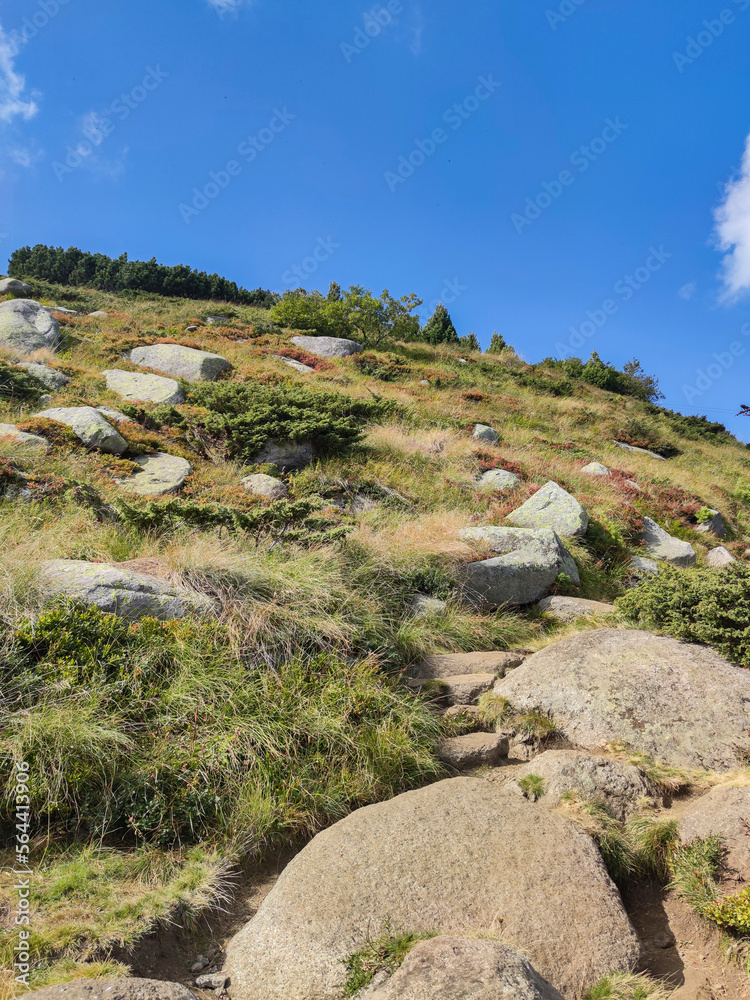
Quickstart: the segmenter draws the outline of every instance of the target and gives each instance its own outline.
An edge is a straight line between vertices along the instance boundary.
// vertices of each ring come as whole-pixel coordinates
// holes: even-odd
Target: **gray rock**
[[[36,414],[37,417],[43,417],[69,426],[80,440],[88,447],[119,455],[125,451],[128,446],[125,440],[94,407],[87,406],[61,407],[46,409]]]
[[[476,652],[445,654],[436,654],[426,657],[412,668],[413,675],[424,678],[435,678],[467,674],[486,673],[501,677],[509,670],[519,666],[525,659],[525,653],[501,651],[481,651]]]
[[[217,325],[224,324],[229,322],[229,318],[225,316],[217,315],[219,316],[207,316],[205,320],[205,325]]]
[[[101,310],[97,310],[87,314],[91,317],[100,318],[105,318],[109,316],[108,312]]]
[[[229,980],[228,976],[222,973],[209,973],[197,977],[194,984],[201,989],[208,989],[220,992],[224,991]]]
[[[483,474],[478,485],[481,491],[503,491],[513,489],[521,483],[521,479],[515,474],[506,470],[500,469],[493,469]]]
[[[537,756],[530,762],[520,767],[513,778],[516,782],[530,775],[536,775],[542,778],[544,791],[538,801],[551,808],[559,805],[565,793],[573,791],[585,800],[592,800],[604,806],[610,814],[621,820],[627,819],[640,808],[644,799],[659,800],[658,792],[636,767],[620,760],[573,750],[549,750]]]
[[[61,389],[70,382],[70,378],[61,372],[49,366],[41,364],[28,362],[21,362],[16,365],[26,370],[29,374],[35,378],[49,389],[56,391]]]
[[[185,328],[186,332],[193,332],[199,329],[198,325],[190,325]]]
[[[660,461],[667,461],[664,457],[650,450],[631,445],[624,442],[620,442],[613,440],[612,444],[621,449],[633,453],[639,453]]]
[[[554,531],[544,529],[534,530],[514,528],[482,527],[465,529],[460,533],[463,538],[483,543],[500,555],[496,557],[471,563],[464,568],[464,594],[470,602],[485,608],[506,605],[522,605],[536,602],[545,595],[560,573],[565,573],[576,586],[581,582],[573,559]]]
[[[536,606],[540,612],[546,613],[563,622],[571,622],[583,617],[595,617],[614,613],[617,609],[612,605],[607,603],[566,596],[551,596],[542,599]]]
[[[579,471],[583,474],[596,477],[611,477],[612,474],[610,469],[604,465],[598,462],[590,462]]]
[[[347,339],[322,336],[296,336],[291,338],[291,343],[310,353],[323,358],[346,357],[362,352],[364,348],[356,342]]]
[[[537,973],[530,963],[517,952],[493,940],[440,936],[419,943],[411,950],[399,969],[384,984],[362,994],[361,1000],[562,1000],[562,995]]]
[[[423,386],[428,386],[431,384],[429,380],[423,379],[421,380],[420,380],[419,384]]]
[[[7,294],[19,295],[25,297],[29,296],[34,292],[31,286],[15,278],[6,277],[0,280],[0,295]]]
[[[49,307],[44,307],[50,312],[56,312],[65,315],[77,316],[82,315],[79,311],[57,305]]]
[[[134,423],[134,421],[119,410],[109,407],[104,406],[94,407],[104,418],[110,421],[130,423]]]
[[[111,564],[61,559],[42,563],[41,578],[44,593],[50,597],[63,597],[81,601],[85,604],[98,607],[103,611],[134,620],[148,615],[163,620],[181,618],[189,614],[210,612],[214,606],[209,599],[172,585],[155,577]]]
[[[410,614],[415,617],[434,617],[442,615],[447,611],[447,603],[442,600],[422,594],[416,594],[412,600],[410,606]]]
[[[184,395],[178,383],[172,379],[157,375],[136,373],[116,369],[103,371],[108,389],[112,390],[125,399],[131,401],[145,401],[166,404],[179,404],[184,402]]]
[[[303,374],[307,374],[315,371],[315,369],[310,366],[291,358],[288,358],[281,355],[274,355],[273,357],[298,372]]]
[[[494,674],[486,673],[476,673],[474,674],[462,674],[454,676],[444,676],[438,679],[423,677],[412,678],[407,681],[409,687],[418,690],[426,686],[430,689],[437,685],[441,699],[449,701],[452,705],[470,705],[475,703],[481,695],[492,690],[496,678]]]
[[[190,382],[205,380],[212,381],[225,372],[231,370],[232,366],[228,360],[216,354],[178,345],[158,344],[133,349],[128,356],[131,362],[142,367],[150,368],[176,378],[182,378]]]
[[[722,568],[736,561],[729,551],[724,546],[718,546],[708,552],[706,559],[707,565],[712,568]]]
[[[45,407],[49,407],[53,400],[53,395],[49,393],[43,393],[39,398],[38,405]]]
[[[500,436],[494,429],[487,425],[481,424],[476,424],[474,428],[473,435],[475,439],[486,443],[494,445],[498,443],[500,439]]]
[[[507,758],[509,749],[509,739],[504,734],[477,732],[449,738],[442,741],[438,748],[438,756],[443,763],[458,770],[487,766],[496,766],[502,759]]]
[[[255,462],[259,464],[274,464],[281,472],[299,469],[309,464],[314,458],[314,450],[311,442],[278,442],[270,438],[265,446],[254,458]]]
[[[132,476],[115,480],[120,489],[144,496],[157,496],[175,492],[181,488],[185,479],[193,471],[190,463],[180,457],[160,452],[135,457],[131,460],[143,469]]]
[[[722,539],[726,537],[726,528],[724,520],[721,514],[717,510],[712,510],[710,519],[697,524],[695,530],[699,533],[712,533],[717,537]]]
[[[727,851],[727,865],[745,884],[750,878],[750,837],[747,832],[750,819],[750,787],[719,786],[712,789],[690,804],[679,818],[679,832],[682,843],[688,843],[696,838],[704,839],[712,834],[720,836]]]
[[[274,477],[263,474],[253,474],[242,479],[242,486],[248,492],[275,500],[285,497],[288,493],[288,488],[284,482]]]
[[[289,864],[252,919],[228,944],[226,970],[231,977],[233,1000],[339,1000],[346,975],[343,960],[390,928],[471,936],[502,933],[504,945],[517,949],[544,977],[570,999],[613,969],[632,969],[641,954],[638,941],[592,839],[570,819],[532,804],[483,779],[457,777],[360,809],[316,836]]]
[[[95,979],[87,978],[60,983],[23,994],[30,1000],[197,1000],[195,993],[183,985],[169,982],[137,978]]]
[[[631,557],[630,565],[634,575],[640,577],[658,575],[659,571],[658,563],[654,560],[638,556]]]
[[[519,508],[507,516],[508,522],[518,527],[549,529],[564,537],[584,535],[588,526],[588,516],[586,510],[575,498],[556,483],[549,481]]]
[[[29,449],[45,451],[49,451],[49,444],[45,438],[36,435],[21,431],[15,426],[10,424],[0,423],[0,439],[5,444],[10,443],[16,448],[25,450]]]
[[[56,350],[60,341],[59,324],[37,301],[29,299],[12,299],[0,303],[0,345],[15,350],[21,354],[28,354],[41,349]]]
[[[664,561],[679,567],[686,568],[694,565],[696,561],[696,554],[692,545],[688,542],[673,537],[649,517],[644,517],[641,537],[646,543],[646,550],[652,558]]]
[[[519,709],[548,711],[572,744],[590,750],[619,740],[661,762],[679,768],[725,771],[742,766],[739,755],[750,725],[750,672],[732,665],[707,647],[687,644],[635,630],[601,629],[569,636],[529,657],[524,664],[496,683],[494,690]]]

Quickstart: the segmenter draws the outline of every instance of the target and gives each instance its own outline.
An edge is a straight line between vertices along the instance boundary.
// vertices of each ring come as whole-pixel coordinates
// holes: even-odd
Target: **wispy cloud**
[[[723,201],[714,212],[716,241],[719,249],[725,254],[722,264],[721,273],[724,288],[721,297],[722,301],[733,301],[750,290],[750,134],[747,138],[739,176],[726,183]]]
[[[683,300],[689,301],[695,294],[697,287],[696,282],[690,282],[679,288],[677,293]]]
[[[34,116],[38,110],[34,94],[27,93],[25,78],[15,70],[15,60],[17,49],[0,26],[0,122],[9,123],[18,118],[27,120]]]
[[[208,0],[208,2],[222,17],[228,14],[236,13],[240,8],[250,6],[254,0]]]

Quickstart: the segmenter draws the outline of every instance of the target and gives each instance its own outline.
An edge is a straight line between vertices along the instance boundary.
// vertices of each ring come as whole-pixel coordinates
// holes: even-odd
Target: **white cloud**
[[[222,18],[228,14],[236,13],[241,7],[250,5],[253,0],[208,0],[209,4],[214,7]]]
[[[0,25],[0,122],[9,123],[18,117],[27,120],[35,115],[38,110],[33,94],[27,94],[25,78],[15,70],[15,57],[17,53],[17,47],[8,37]]]
[[[724,190],[724,199],[714,212],[716,241],[719,249],[725,254],[722,264],[721,273],[724,286],[722,301],[732,301],[750,290],[750,134],[747,139],[739,176],[728,182]]]
[[[691,299],[696,292],[697,286],[695,282],[691,282],[682,286],[677,293],[680,297],[687,301]]]

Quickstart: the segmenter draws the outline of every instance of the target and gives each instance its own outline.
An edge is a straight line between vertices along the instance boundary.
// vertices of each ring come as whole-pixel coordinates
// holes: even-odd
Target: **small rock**
[[[498,443],[500,439],[500,436],[494,429],[487,425],[481,424],[476,424],[474,428],[473,435],[475,439],[494,445]]]
[[[646,543],[646,549],[650,557],[665,561],[676,566],[686,568],[694,565],[696,561],[696,555],[695,551],[690,543],[673,537],[669,534],[650,518],[644,516],[642,538]]]
[[[565,537],[585,534],[588,527],[588,516],[586,510],[575,498],[556,483],[549,481],[520,507],[507,516],[507,520],[516,527],[550,529],[560,536]]]
[[[643,491],[639,484],[632,480],[625,480],[624,483],[637,491],[642,493]]]
[[[314,450],[311,442],[278,442],[270,438],[263,449],[254,457],[254,461],[259,464],[274,464],[281,472],[299,469],[310,463],[314,457]]]
[[[502,758],[507,758],[509,750],[509,740],[507,736],[491,733],[485,733],[479,732],[448,738],[442,741],[438,749],[438,756],[446,764],[459,770],[463,769],[496,765]]]
[[[75,310],[57,305],[49,307],[45,307],[51,312],[56,312],[65,315],[78,316],[82,314]]]
[[[203,971],[209,963],[209,959],[203,955],[198,955],[195,962],[191,967],[191,971],[193,974],[197,974]]]
[[[28,362],[21,362],[16,366],[24,369],[31,375],[50,389],[56,391],[62,388],[70,382],[70,378],[61,372],[49,366],[41,364]]]
[[[426,386],[430,386],[431,383],[428,380],[424,379],[420,381],[419,385]]]
[[[31,295],[33,291],[31,286],[17,279],[11,278],[4,278],[0,280],[0,294],[6,294],[10,293],[16,295],[27,297]]]
[[[570,622],[585,617],[592,617],[610,614],[616,611],[614,606],[607,603],[566,596],[551,596],[542,599],[536,606],[537,610],[548,614],[562,622]]]
[[[36,435],[21,431],[15,426],[10,424],[0,423],[0,438],[4,443],[9,442],[21,449],[28,449],[41,450],[45,452],[49,450],[49,444],[45,438]]]
[[[217,315],[219,316],[207,316],[205,320],[205,325],[210,325],[225,324],[229,322],[229,318],[225,316]]]
[[[477,673],[443,677],[438,679],[432,678],[412,678],[407,681],[408,686],[418,691],[426,685],[440,684],[439,692],[441,698],[449,701],[453,704],[466,705],[475,703],[482,694],[491,690],[496,680],[495,674]]]
[[[251,493],[267,497],[273,500],[280,499],[288,494],[288,488],[284,482],[271,476],[263,474],[254,474],[242,479],[242,485],[245,490]]]
[[[447,707],[443,713],[443,717],[448,719],[457,718],[472,722],[481,722],[480,718],[481,714],[479,706],[475,705],[454,705]]]
[[[434,617],[439,616],[445,613],[447,609],[447,604],[445,601],[425,595],[417,594],[412,600],[410,606],[410,614],[415,617]]]
[[[184,402],[184,395],[178,383],[172,379],[157,375],[151,374],[134,373],[116,369],[114,370],[104,370],[102,374],[106,377],[107,388],[129,401],[145,401],[166,404],[180,404]]]
[[[136,365],[153,369],[175,378],[182,378],[190,382],[205,380],[212,381],[232,368],[231,362],[219,355],[179,345],[162,344],[134,348],[129,355],[129,359]]]
[[[100,310],[95,311],[88,314],[90,317],[101,318],[105,318],[109,315],[106,311]]]
[[[667,461],[664,457],[650,450],[631,445],[624,442],[613,441],[612,443],[617,447],[623,450],[634,453],[639,453],[660,461]]]
[[[600,477],[611,477],[612,474],[610,469],[604,465],[598,462],[591,462],[585,466],[580,470],[582,474]]]
[[[706,559],[707,565],[712,568],[722,568],[736,561],[729,551],[724,546],[719,546],[708,552]]]
[[[17,351],[22,354],[28,354],[41,349],[57,350],[60,340],[59,325],[49,312],[36,301],[29,299],[12,299],[0,303],[0,345]]]
[[[513,489],[518,486],[521,482],[520,478],[515,474],[509,471],[502,469],[494,469],[484,473],[479,482],[479,489],[483,491],[496,491],[498,492]]]
[[[274,355],[273,357],[298,372],[304,374],[312,373],[316,370],[312,367],[294,359],[285,357],[281,355]]]
[[[320,336],[294,336],[290,342],[316,356],[327,358],[336,357],[347,357],[363,351],[363,346],[349,339]]]
[[[175,492],[181,488],[185,479],[192,471],[191,464],[182,458],[164,453],[159,452],[140,456],[131,459],[143,470],[132,476],[114,480],[121,489],[144,496],[158,496]]]
[[[200,328],[196,325],[190,325],[185,328],[186,332],[193,332],[199,329]]]
[[[53,395],[49,393],[44,393],[39,397],[38,404],[43,407],[49,407],[53,400]]]
[[[128,446],[125,440],[107,421],[95,408],[89,406],[61,407],[43,410],[35,415],[68,425],[80,440],[88,447],[114,454],[119,455],[126,451]]]
[[[696,526],[695,530],[700,533],[712,533],[717,537],[722,539],[726,537],[726,527],[722,516],[717,510],[711,510],[711,517],[706,521],[701,522]]]
[[[198,976],[195,981],[195,985],[199,988],[204,989],[210,989],[219,992],[224,991],[229,981],[229,977],[222,973],[213,973]]]
[[[630,565],[634,576],[641,577],[645,576],[658,575],[659,571],[658,563],[654,560],[647,558],[634,555],[631,559]]]

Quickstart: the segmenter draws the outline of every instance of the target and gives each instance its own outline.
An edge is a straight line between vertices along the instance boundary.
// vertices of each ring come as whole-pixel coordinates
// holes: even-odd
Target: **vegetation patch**
[[[387,930],[384,934],[344,960],[347,973],[347,978],[344,988],[344,997],[351,997],[370,984],[378,973],[385,972],[389,977],[399,968],[410,951],[419,942],[436,936],[436,933],[420,934],[407,933],[393,934]]]

